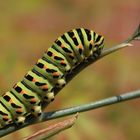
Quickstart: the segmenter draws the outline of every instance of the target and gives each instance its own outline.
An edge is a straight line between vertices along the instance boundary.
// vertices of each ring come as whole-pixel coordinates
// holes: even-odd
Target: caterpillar
[[[67,84],[65,79],[67,74],[71,73],[74,68],[75,68],[84,61],[90,58],[96,59],[99,57],[104,46],[104,37],[94,32],[94,31],[82,28],[76,28],[65,33],[55,40],[51,47],[48,48],[40,59],[36,63],[31,70],[26,73],[22,80],[16,83],[11,89],[11,90],[3,94],[0,98],[0,128],[3,128],[11,124],[16,124],[14,125],[19,126],[23,124],[29,115],[33,115],[37,118],[39,118],[42,112],[42,103],[44,102],[49,103],[53,101],[55,96],[54,92],[54,88],[56,87],[61,89]]]

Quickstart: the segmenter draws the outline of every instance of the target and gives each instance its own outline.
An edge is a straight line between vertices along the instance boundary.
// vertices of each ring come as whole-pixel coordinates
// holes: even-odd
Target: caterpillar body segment
[[[82,62],[84,59],[84,57],[82,53],[83,51],[83,46],[78,44],[77,39],[75,39],[74,33],[71,31],[68,32],[64,34],[66,37],[72,49],[75,54],[75,56],[78,60],[78,63]]]
[[[19,82],[13,86],[15,87],[13,88],[12,88],[11,92],[18,98],[24,102],[25,107],[28,107],[32,113],[32,114],[37,115],[35,114],[40,114],[41,112],[41,104],[40,106],[41,102],[41,97],[36,93],[30,90],[26,87],[20,82]]]
[[[35,66],[34,64],[33,71],[40,71],[40,73],[44,76],[42,77],[49,79],[47,80],[51,82],[49,83],[53,83],[52,84],[57,86],[60,87],[66,84],[64,75],[62,71],[60,71],[60,69],[51,63],[48,62],[42,59],[39,59],[37,63],[36,64]]]
[[[67,42],[66,38],[63,34],[63,36],[59,37],[54,43],[52,47],[58,51],[62,53],[62,55],[64,55],[67,59],[67,60],[72,66],[72,67],[76,65],[78,62],[78,60],[75,56],[75,54],[70,46]]]
[[[36,63],[30,71],[28,71],[21,81],[17,82],[11,89],[11,90],[3,94],[0,98],[0,127],[1,129],[11,124],[15,124],[19,126],[24,123],[26,119],[29,115],[34,115],[38,119],[42,112],[42,103],[47,102],[45,103],[49,103],[54,100],[55,92],[54,88],[63,88],[67,84],[65,79],[68,73],[69,75],[73,70],[76,67],[82,62],[84,61],[88,63],[89,58],[94,59],[94,60],[99,57],[104,46],[104,37],[94,32],[94,31],[82,28],[78,28],[69,31],[65,33],[56,39],[52,45],[43,55]]]
[[[51,63],[49,63],[42,59],[39,59],[36,65],[34,65],[34,69],[37,71],[40,71],[42,75],[46,78],[48,78],[53,84],[53,82],[56,83],[58,82],[56,81],[64,77],[64,74],[60,71],[58,67],[57,67]]]
[[[46,93],[47,91],[51,91],[53,87],[53,86],[48,80],[44,78],[40,75],[38,75],[32,71],[29,71],[25,76],[23,79],[24,84],[25,83],[33,89],[31,90],[33,90],[41,96],[43,97]]]
[[[83,41],[84,39],[83,43],[84,41],[83,47],[84,45],[84,54],[86,58],[92,55],[93,51],[94,43],[93,35],[93,31],[90,31],[86,29],[85,30],[83,29],[81,30],[83,35]],[[86,47],[87,46],[89,47]]]
[[[47,51],[44,55],[44,57],[45,57],[53,63],[54,63],[55,66],[56,64],[57,68],[59,65],[59,67],[62,71],[63,72],[69,72],[71,68],[71,67],[66,58],[60,53],[56,50],[51,47],[50,48],[49,47]]]
[[[29,112],[28,108],[26,108],[24,104],[17,98],[16,98],[12,92],[6,92],[1,100],[2,105],[3,103],[3,108],[5,105],[7,109],[7,111],[8,109],[11,114],[12,118],[9,120],[13,119],[11,120],[13,121],[17,124],[19,124],[24,123],[26,114],[28,113],[26,112]]]
[[[13,122],[13,118],[11,112],[6,108],[8,107],[4,107],[6,106],[1,102],[0,103],[0,128],[1,128],[8,125],[8,124],[12,124]]]

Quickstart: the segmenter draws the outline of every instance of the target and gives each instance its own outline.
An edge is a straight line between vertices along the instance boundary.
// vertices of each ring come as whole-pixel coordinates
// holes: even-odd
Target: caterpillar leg
[[[24,116],[20,116],[15,119],[15,122],[18,126],[22,126],[20,125],[24,124],[26,117]]]
[[[35,116],[37,121],[39,120],[39,116],[41,116],[42,112],[41,105],[35,105],[37,106],[33,106],[31,109],[31,112],[26,114],[24,115],[26,116],[20,116],[15,119],[15,123],[19,126],[25,123],[26,118],[30,115],[34,115]]]
[[[61,88],[65,86],[66,84],[66,83],[65,79],[59,79],[56,84],[56,87]]]
[[[39,117],[42,113],[42,111],[41,106],[33,106],[31,110],[31,115],[32,113],[35,117]]]
[[[45,101],[49,103],[50,102],[54,100],[54,92],[49,92],[49,94],[48,92],[44,98]]]

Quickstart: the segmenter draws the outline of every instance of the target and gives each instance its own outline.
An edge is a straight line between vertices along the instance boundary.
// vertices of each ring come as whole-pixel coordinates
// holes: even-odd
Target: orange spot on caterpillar
[[[37,79],[33,78],[32,82],[36,82],[36,80]]]
[[[43,89],[48,89],[48,85],[44,85],[40,87]]]
[[[62,48],[66,47],[62,44],[61,47]]]
[[[64,60],[61,60],[60,64],[61,62],[61,64],[65,64]]]
[[[10,120],[9,119],[8,116],[3,116],[3,120],[6,121]]]
[[[91,39],[90,44],[92,44],[93,46],[94,42],[93,39],[92,41]]]
[[[33,98],[32,97],[31,102],[36,102],[36,100],[37,99]]]
[[[24,94],[25,94],[25,92],[23,90],[19,93]]]
[[[17,110],[16,108],[16,112],[21,112],[19,113],[23,112],[22,109],[22,108],[18,108]]]
[[[59,73],[57,72],[55,72],[51,75],[55,76],[59,76]]]
[[[53,52],[52,57],[54,58],[56,56]]]
[[[43,68],[43,69],[47,69],[48,68],[45,64]]]
[[[10,104],[14,102],[10,99],[9,102]]]
[[[80,45],[79,43],[78,48],[83,49],[83,47],[81,43]]]

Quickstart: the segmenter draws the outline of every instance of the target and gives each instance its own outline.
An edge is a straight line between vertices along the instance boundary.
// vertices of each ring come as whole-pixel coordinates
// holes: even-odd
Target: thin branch
[[[129,100],[135,99],[140,97],[140,90],[136,90],[138,91],[134,91],[123,94],[120,95],[107,98],[94,102],[89,103],[82,105],[77,106],[65,109],[49,112],[45,112],[42,114],[40,122],[42,122],[50,120],[55,119],[66,116],[74,114],[78,112],[83,112],[99,108],[110,105],[117,103],[118,103]],[[39,122],[34,122],[33,118],[32,120],[29,121],[31,122],[26,122],[23,126],[19,127],[18,128],[12,125],[8,127],[6,128],[8,129],[1,129],[0,131],[0,135],[1,137],[12,132],[20,129],[25,127],[26,126],[31,125]]]
[[[67,75],[66,78],[67,83],[71,81],[78,73],[89,65],[102,58],[107,55],[116,51],[122,48],[124,48],[128,46],[132,46],[133,45],[129,43],[134,40],[139,40],[140,36],[140,24],[139,27],[137,29],[127,40],[120,44],[115,46],[108,49],[103,50],[101,55],[98,59],[94,60],[93,59],[89,59],[88,62],[84,62],[79,65],[74,69],[73,68],[73,72]],[[103,100],[96,102],[94,106],[103,107],[101,106],[109,105],[114,103],[118,103],[118,102],[132,99],[137,98],[140,96],[140,90],[129,93],[125,95],[123,94],[119,96],[112,97],[108,99]],[[0,137],[4,136],[15,131],[25,127],[29,125],[31,125],[37,123],[35,118],[32,115],[31,118],[27,118],[26,122],[21,126],[19,127],[15,126],[15,124],[10,125],[2,129],[0,129]],[[41,122],[42,121],[46,121],[46,120],[58,118],[58,117],[72,114],[76,112],[82,112],[82,110],[79,110],[76,109],[80,107],[76,107],[75,110],[71,108],[71,109],[68,110],[73,112],[70,112],[70,113],[65,110],[62,110],[49,113],[43,113]],[[61,90],[56,88],[55,91],[55,95]],[[44,103],[44,107],[45,107],[49,104]],[[90,107],[91,107],[91,104],[90,103],[86,105]],[[88,111],[91,108],[87,109]],[[83,110],[84,111],[86,111],[86,108],[85,110]],[[59,116],[58,114],[60,114],[61,115]],[[67,112],[66,114],[64,113]],[[91,109],[93,109],[92,107]],[[59,113],[63,113],[61,114]]]
[[[107,98],[94,102],[88,103],[86,104],[73,107],[61,110],[54,111],[50,112],[44,112],[42,115],[41,121],[43,122],[46,121],[62,117],[74,114],[78,112],[83,112],[99,108],[110,105],[118,103],[125,101],[134,99],[139,98],[140,98],[140,90],[136,90],[138,91],[134,91],[119,95]]]
[[[138,27],[132,35],[125,41],[123,42],[128,43],[134,40],[140,40],[140,22],[138,26]]]
[[[133,45],[129,43],[122,43],[120,44],[115,46],[108,49],[104,49],[99,59],[114,52],[121,49],[122,49],[126,47],[130,47],[128,46],[132,47]]]

